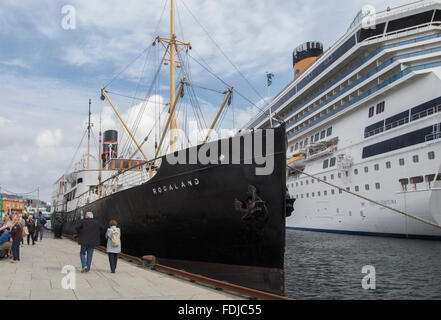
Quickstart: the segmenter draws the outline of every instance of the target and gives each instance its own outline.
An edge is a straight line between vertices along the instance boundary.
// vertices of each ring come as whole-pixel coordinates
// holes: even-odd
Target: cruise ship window
[[[330,159],[330,167],[334,167],[336,163],[336,157],[334,157]]]
[[[328,136],[332,135],[332,127],[331,127],[327,129],[327,137],[330,137]]]
[[[318,133],[316,133],[314,139],[315,143],[316,142],[319,140],[320,134]]]
[[[400,158],[399,160],[399,164],[400,166],[404,166],[405,162],[403,158]]]
[[[435,152],[432,151],[428,153],[428,159],[430,160],[434,160],[435,158]]]
[[[368,167],[364,167],[364,172],[367,173],[369,172],[369,168]]]
[[[385,107],[385,103],[384,101],[378,104],[377,105],[376,110],[376,114],[378,114],[384,112]]]
[[[388,161],[386,163],[386,168],[390,169],[391,167],[391,163],[392,162]]]
[[[418,155],[414,155],[413,157],[413,161],[414,163],[418,163],[419,161],[419,156]]]
[[[368,191],[369,191],[370,187],[369,188],[369,184],[365,184],[365,190]]]
[[[373,117],[375,109],[375,107],[373,106],[369,108],[369,118]]]
[[[376,183],[375,186],[378,191],[380,188],[380,183]]]
[[[355,191],[358,192],[359,192],[359,186],[355,186]]]
[[[324,139],[326,136],[326,132],[324,129],[320,134],[320,139]]]
[[[358,169],[354,169],[354,174],[357,175],[358,175]]]
[[[375,164],[374,166],[374,170],[377,171],[379,171],[379,164]]]
[[[329,159],[327,159],[323,161],[323,169],[324,169],[328,168],[329,163]]]

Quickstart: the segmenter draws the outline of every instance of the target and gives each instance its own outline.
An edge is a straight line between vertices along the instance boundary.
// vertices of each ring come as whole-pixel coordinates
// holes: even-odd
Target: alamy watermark
[[[61,282],[61,287],[66,290],[75,290],[76,288],[76,270],[74,266],[70,265],[66,265],[62,267],[61,273],[66,274],[62,279]]]
[[[75,30],[76,28],[76,10],[74,6],[70,5],[64,5],[61,10],[61,13],[64,15],[61,21],[61,27],[65,30]]]
[[[210,136],[214,138],[213,142],[209,142],[197,147],[192,147],[188,149],[184,149],[174,153],[170,153],[166,155],[166,160],[171,165],[182,164],[200,164],[204,165],[213,164],[223,165],[230,164],[256,164],[255,175],[269,175],[273,173],[275,164],[275,137],[273,129],[263,130],[257,129],[252,131],[246,130],[239,133],[231,137],[231,139],[223,139],[219,142],[220,139],[231,134],[231,130],[222,130],[218,132],[213,131]],[[183,137],[183,141],[196,141],[199,139],[187,139],[185,132],[179,129],[172,129],[173,136]]]
[[[362,278],[362,279],[361,283],[364,290],[375,290],[376,288],[376,271],[374,266],[370,265],[364,265],[362,269],[362,273],[367,275]]]

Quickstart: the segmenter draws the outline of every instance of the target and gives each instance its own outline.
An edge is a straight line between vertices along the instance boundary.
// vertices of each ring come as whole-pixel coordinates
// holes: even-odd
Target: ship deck
[[[34,246],[25,244],[20,249],[20,263],[10,263],[10,259],[0,259],[0,300],[8,299],[19,300],[167,300],[237,300],[245,298],[237,296],[198,284],[187,281],[119,259],[115,275],[110,273],[108,257],[105,253],[95,250],[91,269],[89,273],[80,273],[81,266],[79,254],[80,247],[77,243],[69,239],[54,239],[52,233],[46,231],[43,241],[38,241]],[[76,289],[62,289],[62,280],[67,274],[62,274],[62,268],[67,265],[75,266]]]

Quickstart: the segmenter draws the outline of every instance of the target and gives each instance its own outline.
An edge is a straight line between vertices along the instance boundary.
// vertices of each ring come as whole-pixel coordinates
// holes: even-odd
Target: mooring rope
[[[359,194],[354,193],[350,191],[333,184],[316,177],[312,175],[306,173],[300,170],[295,168],[288,165],[285,165],[290,169],[296,171],[301,174],[303,174],[326,184],[332,187],[340,190],[349,194],[365,200],[369,202],[373,203],[398,213],[421,222],[441,229],[441,226],[432,222],[414,215],[405,212],[395,208],[386,205],[372,199],[366,197]]]

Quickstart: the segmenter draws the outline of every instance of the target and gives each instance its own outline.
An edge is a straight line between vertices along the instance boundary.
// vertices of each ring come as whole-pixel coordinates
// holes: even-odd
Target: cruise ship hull
[[[153,255],[157,257],[158,263],[241,285],[279,294],[284,294],[284,269],[286,176],[285,172],[286,154],[285,128],[275,128],[274,133],[274,169],[270,175],[256,175],[256,169],[260,167],[253,160],[251,164],[218,164],[170,165],[163,157],[161,166],[155,177],[146,183],[102,198],[80,208],[63,214],[65,223],[64,232],[68,234],[76,234],[75,225],[87,211],[91,211],[95,218],[105,227],[111,219],[117,220],[122,232],[122,252],[136,256]],[[250,185],[255,187],[255,194],[265,202],[265,210],[251,215],[235,206],[236,200],[246,203],[250,196]],[[102,237],[103,245],[106,240]]]

